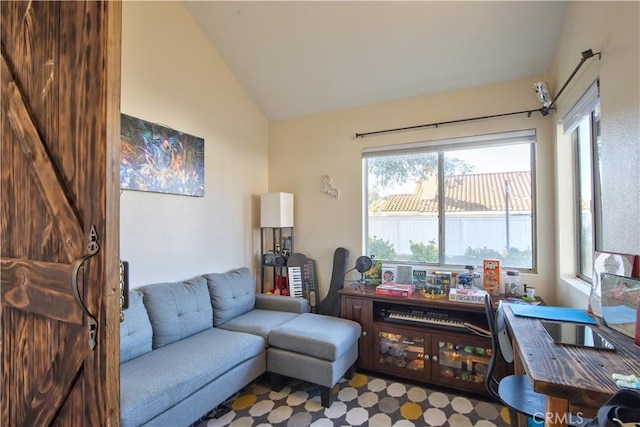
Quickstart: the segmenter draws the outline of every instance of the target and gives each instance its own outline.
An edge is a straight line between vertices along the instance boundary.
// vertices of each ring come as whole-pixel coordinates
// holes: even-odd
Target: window
[[[363,152],[363,169],[365,177],[365,219],[366,253],[384,261],[444,266],[482,265],[483,259],[499,259],[504,267],[533,270],[535,266],[534,226],[533,215],[535,205],[533,196],[535,132],[531,130],[395,146],[367,148]]]
[[[593,268],[593,255],[600,242],[599,234],[601,230],[600,223],[601,207],[600,202],[600,148],[601,144],[600,125],[600,109],[598,93],[598,83],[596,82],[583,96],[567,115],[563,121],[564,133],[571,133],[575,151],[576,165],[575,171],[576,195],[576,229],[577,253],[576,266],[577,276],[583,280],[591,283]]]

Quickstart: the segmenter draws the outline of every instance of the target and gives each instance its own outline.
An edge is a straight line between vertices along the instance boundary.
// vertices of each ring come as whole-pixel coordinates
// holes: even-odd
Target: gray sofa
[[[269,335],[281,327],[285,333],[303,313],[312,329],[324,330],[328,317],[309,314],[305,299],[259,294],[255,293],[255,286],[249,268],[240,268],[224,273],[207,274],[187,281],[147,285],[131,291],[129,305],[120,329],[120,418],[122,426],[189,426],[243,387],[268,370],[267,354],[270,347]],[[340,319],[330,318],[340,324],[335,336],[325,338],[322,343],[308,342],[304,336],[289,341],[301,348],[331,347],[331,356],[320,362],[327,373],[317,381],[326,390],[355,363],[360,326],[356,322]],[[276,374],[299,377],[300,367],[293,365],[290,370],[280,368]],[[296,347],[284,345],[282,349],[289,357],[298,356]],[[323,394],[323,404],[328,404]]]

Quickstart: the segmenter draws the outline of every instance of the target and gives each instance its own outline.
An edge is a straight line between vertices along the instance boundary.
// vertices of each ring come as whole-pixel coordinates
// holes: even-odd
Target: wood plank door
[[[119,180],[118,175],[119,149],[121,3],[108,1],[2,1],[0,5],[2,62],[1,74],[1,238],[0,242],[2,311],[2,399],[0,424],[10,426],[106,426],[119,424]]]

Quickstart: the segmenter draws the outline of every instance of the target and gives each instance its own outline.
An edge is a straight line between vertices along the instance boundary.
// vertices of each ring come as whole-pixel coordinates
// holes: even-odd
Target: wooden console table
[[[460,303],[452,302],[446,298],[430,299],[417,292],[412,297],[396,297],[376,294],[373,287],[351,285],[341,290],[341,316],[356,321],[362,326],[362,335],[359,341],[359,356],[357,364],[359,368],[444,386],[464,391],[487,394],[483,380],[491,354],[491,342],[489,338],[472,333],[468,328],[448,325],[462,319],[488,330],[483,304]],[[390,313],[394,314],[401,311],[415,317],[432,314],[440,324],[392,319]],[[499,365],[499,372],[506,372],[506,365]]]
[[[531,379],[534,391],[548,395],[546,413],[551,414],[564,414],[568,411],[588,417],[594,417],[598,408],[604,404],[612,395],[620,389],[612,378],[612,374],[639,374],[640,364],[640,347],[636,346],[631,338],[601,324],[591,326],[616,347],[616,351],[609,351],[561,345],[555,344],[545,331],[537,318],[516,316],[507,305],[504,311],[514,345],[515,369],[516,373],[526,373]],[[566,417],[550,415],[546,417],[545,426],[566,426]]]

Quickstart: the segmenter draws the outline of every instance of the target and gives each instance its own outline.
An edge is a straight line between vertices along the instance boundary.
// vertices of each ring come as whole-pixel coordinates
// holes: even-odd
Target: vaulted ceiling
[[[221,1],[184,1],[189,11],[256,104],[269,120],[280,120],[348,108],[542,75],[551,71],[554,53],[561,30],[566,2],[561,1]]]

